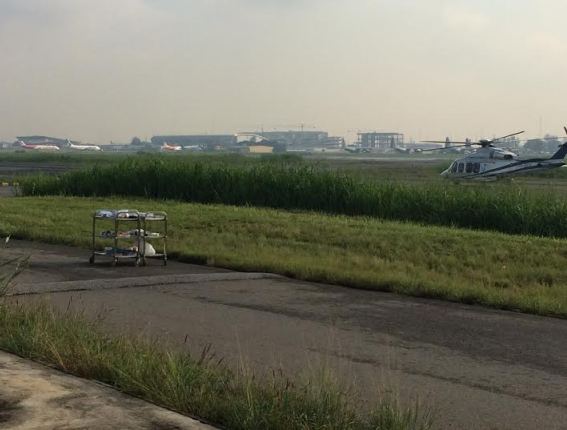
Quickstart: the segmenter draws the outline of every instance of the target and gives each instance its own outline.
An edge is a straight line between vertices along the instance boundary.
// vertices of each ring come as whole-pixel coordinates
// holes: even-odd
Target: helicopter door
[[[460,162],[458,165],[458,173],[463,173],[464,171],[464,165],[465,167],[464,163]]]

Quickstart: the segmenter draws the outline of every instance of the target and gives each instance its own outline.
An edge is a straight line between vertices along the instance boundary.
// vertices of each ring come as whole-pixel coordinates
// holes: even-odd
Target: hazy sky
[[[567,2],[561,0],[95,0],[0,0],[0,138],[9,139],[21,134],[48,134],[95,142],[128,141],[132,136],[149,137],[155,134],[228,132],[260,128],[291,128],[300,122],[341,135],[351,134],[353,129],[399,131],[416,139],[480,137],[526,129],[529,135],[538,135],[541,121],[545,132],[559,133],[567,119]]]

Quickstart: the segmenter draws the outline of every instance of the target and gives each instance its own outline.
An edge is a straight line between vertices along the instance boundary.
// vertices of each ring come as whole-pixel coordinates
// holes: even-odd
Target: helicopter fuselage
[[[494,180],[500,177],[509,176],[561,167],[565,165],[563,158],[567,148],[564,144],[561,148],[553,157],[546,159],[537,158],[527,159],[522,159],[516,154],[499,148],[491,147],[482,148],[474,153],[462,158],[455,160],[448,169],[440,174],[444,177],[450,179]]]

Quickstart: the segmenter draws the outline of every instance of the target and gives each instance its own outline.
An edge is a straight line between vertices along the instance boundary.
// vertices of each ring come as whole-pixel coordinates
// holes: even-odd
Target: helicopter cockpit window
[[[473,163],[466,163],[466,173],[472,173],[473,169]]]
[[[458,173],[463,173],[464,169],[464,163],[459,163],[458,166]]]
[[[454,162],[451,167],[451,171],[452,173],[456,173],[457,171],[458,163],[456,162]]]
[[[473,172],[475,173],[479,173],[480,171],[480,163],[474,163],[473,168]]]

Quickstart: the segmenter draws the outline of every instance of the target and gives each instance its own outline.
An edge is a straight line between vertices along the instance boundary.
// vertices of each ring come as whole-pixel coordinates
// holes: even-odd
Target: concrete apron
[[[210,426],[199,422],[193,419],[118,392],[102,384],[74,377],[4,352],[0,352],[0,428],[7,430],[42,429],[154,429],[215,430]]]

